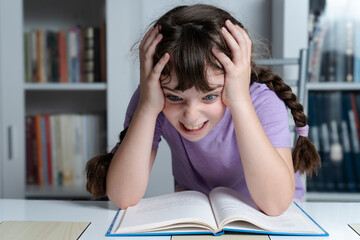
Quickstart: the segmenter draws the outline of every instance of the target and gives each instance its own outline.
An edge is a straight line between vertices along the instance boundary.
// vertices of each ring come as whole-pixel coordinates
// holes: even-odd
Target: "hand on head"
[[[157,114],[161,112],[164,106],[164,96],[161,87],[160,83],[160,79],[162,71],[170,58],[169,54],[165,53],[159,61],[158,61],[154,67],[154,60],[153,60],[156,47],[163,37],[159,32],[160,26],[155,26],[150,29],[146,34],[143,39],[139,47],[140,61],[140,94],[139,107],[142,107],[143,110],[147,111],[151,114]]]
[[[233,24],[229,19],[225,23],[226,27],[222,27],[221,32],[227,44],[231,51],[232,59],[231,59],[224,53],[215,48],[212,49],[212,51],[215,56],[223,66],[225,70],[225,78],[224,89],[222,95],[223,103],[229,107],[229,108],[240,101],[245,96],[249,96],[249,90],[251,71],[251,51],[252,43],[248,35],[245,30],[238,25]]]

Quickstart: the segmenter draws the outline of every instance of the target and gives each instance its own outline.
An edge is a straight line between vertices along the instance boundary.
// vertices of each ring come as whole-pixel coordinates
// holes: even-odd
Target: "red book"
[[[352,109],[354,113],[355,122],[357,131],[357,134],[360,141],[360,126],[359,117],[357,109],[356,102],[355,94],[353,92],[349,94],[351,95],[350,96]]]
[[[68,82],[68,78],[67,61],[67,34],[66,30],[60,30],[58,33],[58,50],[59,62],[58,60],[59,68],[59,82],[64,83],[64,82]]]
[[[37,165],[38,167],[37,171],[38,175],[38,184],[40,185],[44,185],[44,181],[43,164],[42,149],[41,144],[42,146],[41,131],[41,115],[36,115],[35,118],[35,127],[36,145],[38,159],[37,157]]]
[[[54,184],[53,183],[52,172],[52,158],[51,143],[51,139],[50,124],[50,120],[49,115],[44,115],[45,123],[45,132],[46,138],[47,160],[47,164],[48,180],[50,185]]]

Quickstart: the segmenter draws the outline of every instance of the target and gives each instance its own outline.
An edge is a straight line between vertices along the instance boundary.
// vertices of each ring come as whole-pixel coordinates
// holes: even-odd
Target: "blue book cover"
[[[319,128],[317,124],[316,109],[315,102],[315,94],[310,92],[308,96],[308,115],[309,133],[309,137],[314,146],[318,152],[319,155],[321,155],[320,150],[319,129]],[[322,188],[321,185],[319,190],[317,190],[316,185],[317,187],[317,179],[320,183],[323,183],[322,176],[322,170],[320,166],[317,173],[317,176],[308,176],[306,183],[307,187],[307,191],[313,191],[311,192],[318,191],[323,190],[323,186]]]
[[[292,202],[287,210],[278,216],[269,216],[260,211],[252,200],[229,188],[221,187],[216,187],[208,196],[202,193],[195,191],[187,191],[177,192],[155,197],[142,199],[137,205],[129,207],[125,210],[119,210],[110,226],[106,236],[135,236],[182,235],[211,234],[216,236],[231,232],[262,234],[271,235],[302,236],[329,236],[329,234],[296,203]]]
[[[360,191],[360,156],[359,156],[360,154],[356,154],[355,159],[355,167],[356,177],[357,187],[357,191]],[[360,119],[360,94],[358,93],[353,95],[355,96],[356,107],[358,115],[358,119]],[[360,148],[360,129],[358,129],[359,146]]]
[[[354,168],[354,163],[353,156],[351,148],[351,144],[350,135],[351,131],[350,126],[349,111],[352,111],[351,104],[350,93],[343,93],[342,98],[342,104],[343,108],[342,109],[341,132],[343,149],[344,157],[344,165],[343,163],[344,171],[344,175],[345,181],[347,188],[348,191],[353,192],[356,190],[356,184]]]
[[[321,93],[317,93],[315,98],[316,114],[319,128],[320,136],[319,135],[320,142],[320,150],[321,148],[320,154],[322,167],[322,172],[323,176],[322,177],[323,182],[320,186],[324,189],[318,189],[319,191],[323,190],[324,191],[330,191],[330,192],[335,190],[335,185],[333,169],[330,160],[330,140],[329,129],[327,121],[326,111],[325,106],[328,105],[327,99],[325,95]]]

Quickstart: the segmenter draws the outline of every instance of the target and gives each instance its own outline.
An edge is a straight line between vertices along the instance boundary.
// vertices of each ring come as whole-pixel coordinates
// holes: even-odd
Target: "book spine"
[[[353,77],[353,73],[354,69],[353,70],[354,60],[354,27],[352,22],[350,21],[349,20],[346,24],[346,32],[347,30],[346,39],[346,63],[345,61],[346,69],[346,81],[348,82],[352,82],[354,81]]]
[[[37,169],[38,175],[38,184],[40,185],[44,185],[44,180],[43,165],[43,161],[42,144],[41,125],[41,117],[40,115],[36,115],[35,117],[36,127],[36,137],[37,155],[37,161],[38,171]]]
[[[74,166],[74,175],[75,173],[74,181],[75,185],[81,186],[85,186],[85,173],[84,171],[85,167],[83,159],[84,157],[83,145],[82,140],[83,142],[83,136],[81,122],[81,115],[73,115],[72,120],[73,118],[73,136],[74,142],[73,146]]]
[[[48,171],[48,166],[47,168],[48,163],[47,158],[48,154],[47,156],[46,136],[45,117],[42,115],[40,119],[41,129],[41,142],[42,156],[43,168],[44,184],[47,185],[49,184]]]
[[[354,82],[360,83],[360,22],[359,19],[356,23],[355,27],[354,48]]]
[[[342,140],[344,156],[344,175],[346,183],[347,189],[347,190],[351,192],[355,191],[356,187],[354,172],[353,162],[353,158],[351,150],[350,139],[350,121],[348,115],[348,113],[351,109],[351,104],[350,97],[348,93],[344,93],[342,97],[342,103],[343,107],[342,114],[341,126],[342,134]]]
[[[313,93],[309,93],[308,100],[308,104],[309,108],[308,109],[309,113],[308,122],[310,128],[309,129],[309,138],[313,144],[316,150],[319,151],[319,140],[318,136],[319,136],[318,132],[318,128],[314,120],[315,116],[314,113],[315,113],[314,108],[314,95]],[[307,178],[306,185],[306,189],[309,193],[310,192],[316,191],[316,184],[315,182],[317,178],[311,175],[308,175]]]
[[[52,160],[51,141],[51,134],[52,136],[50,124],[50,119],[49,115],[44,115],[45,127],[46,142],[47,164],[47,168],[48,182],[51,186],[53,184],[52,167]]]
[[[26,183],[29,184],[34,184],[36,181],[33,170],[34,166],[34,156],[33,149],[34,151],[33,144],[33,140],[34,142],[33,136],[34,120],[32,116],[26,116],[26,120],[25,118],[26,124]]]
[[[57,135],[56,130],[57,126],[56,125],[56,119],[55,115],[51,115],[49,116],[51,139],[51,147],[50,145],[51,151],[51,166],[52,184],[54,185],[58,185],[58,170],[57,147],[56,149],[57,145],[56,139],[57,141],[56,133]]]
[[[328,106],[328,96],[326,95],[321,94],[317,95],[317,102],[319,117],[318,117],[320,125],[320,130],[321,134],[320,137],[322,164],[322,169],[323,167],[325,189],[328,191],[334,191],[335,188],[334,179],[333,169],[330,160],[330,142],[329,131],[327,122],[326,117],[326,109],[322,109],[325,107],[323,106]]]
[[[62,137],[63,137],[63,132],[65,129],[64,130],[62,129],[63,125],[62,123],[63,119],[62,115],[56,115],[54,116],[55,126],[55,132],[54,132],[56,140],[55,139],[56,147],[55,145],[56,153],[56,161],[57,169],[56,167],[57,177],[57,184],[60,186],[64,185],[63,184],[63,158],[63,143],[64,141]]]
[[[89,27],[85,29],[85,38],[84,42],[85,48],[85,62],[84,66],[85,74],[85,81],[88,82],[93,82],[95,81],[95,77],[94,73],[95,69],[95,61],[94,56],[95,58],[95,52],[94,47],[95,49],[94,29],[93,27]]]
[[[66,37],[67,35],[66,30],[60,30],[58,33],[58,42],[59,62],[59,82],[63,83],[68,82],[68,78],[67,63],[67,42]]]
[[[38,83],[40,83],[45,82],[44,69],[44,57],[43,46],[44,42],[42,41],[44,40],[43,36],[43,32],[41,30],[37,30],[36,33],[37,46],[36,47],[37,52],[36,57],[37,55],[36,63],[37,61],[36,73],[37,71],[36,78]]]
[[[30,61],[31,73],[30,71],[31,78],[30,82],[37,82],[37,31],[31,31],[30,34],[30,43],[28,44],[32,45],[30,47]]]
[[[74,182],[74,166],[73,145],[73,127],[72,116],[69,114],[67,114],[62,116],[62,127],[61,125],[62,132],[62,136],[63,158],[63,173],[62,171],[63,183],[65,185],[72,185]]]

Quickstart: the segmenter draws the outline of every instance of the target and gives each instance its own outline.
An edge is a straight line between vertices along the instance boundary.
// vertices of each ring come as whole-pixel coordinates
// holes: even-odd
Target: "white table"
[[[118,209],[112,203],[104,201],[68,201],[46,200],[24,200],[0,199],[0,222],[5,221],[76,221],[92,222],[83,234],[80,239],[92,240],[93,239],[105,239],[109,240],[114,239],[130,240],[144,239],[151,240],[155,239],[164,240],[169,240],[172,238],[167,236],[161,237],[157,236],[153,237],[132,237],[106,238],[105,235]],[[304,202],[299,205],[330,234],[330,238],[316,237],[300,237],[278,236],[272,236],[271,240],[282,240],[289,239],[296,240],[301,239],[314,240],[326,239],[339,240],[360,240],[360,236],[356,234],[353,230],[349,228],[347,224],[352,223],[360,223],[360,202],[356,203],[340,203]]]

